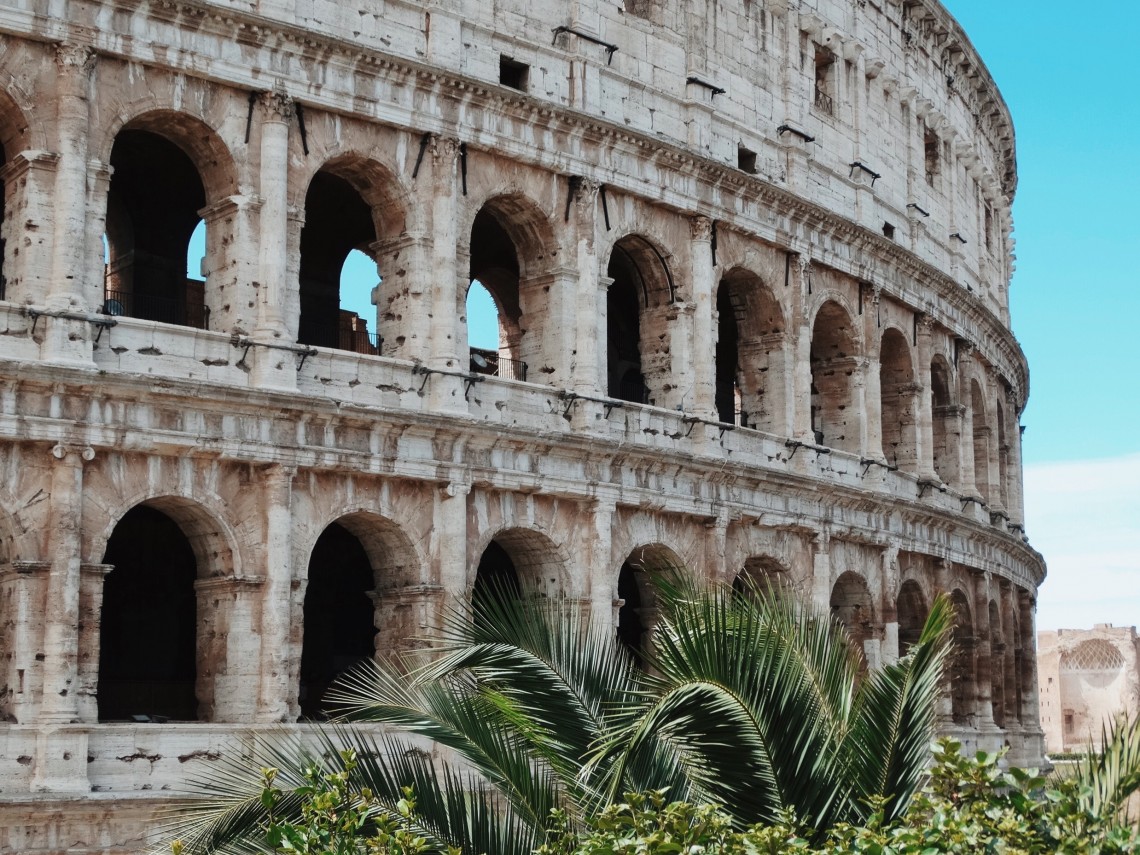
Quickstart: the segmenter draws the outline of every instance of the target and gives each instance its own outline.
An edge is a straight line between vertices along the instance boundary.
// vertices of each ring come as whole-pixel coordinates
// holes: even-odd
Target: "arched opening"
[[[955,589],[950,596],[951,604],[954,610],[954,623],[951,636],[952,648],[949,670],[952,720],[955,724],[969,724],[975,713],[975,640],[972,616],[967,596],[959,589]]]
[[[318,718],[321,713],[321,702],[328,688],[338,676],[374,656],[376,628],[374,603],[375,571],[362,542],[342,525],[334,522],[327,527],[317,540],[310,557],[303,611],[303,639],[300,672],[299,700],[301,715],[306,718]]]
[[[191,238],[202,222],[199,212],[208,202],[202,178],[192,158],[176,142],[150,130],[129,125],[117,134],[111,152],[112,173],[107,202],[106,231],[107,259],[104,282],[103,312],[202,329],[209,327],[205,280],[199,277],[202,267],[188,270],[187,264]]]
[[[717,295],[720,334],[718,340],[716,360],[716,401],[720,420],[773,433],[786,433],[785,398],[782,387],[785,361],[782,311],[771,292],[758,277],[746,270],[738,268],[728,272],[721,280]]]
[[[791,584],[786,568],[775,559],[768,556],[752,556],[745,561],[744,565],[733,581],[732,588],[734,593],[738,595],[745,595],[754,591],[764,592],[770,587],[783,587]]]
[[[22,216],[23,200],[27,183],[21,179],[15,163],[18,155],[30,147],[27,138],[28,127],[20,110],[12,99],[4,92],[0,92],[0,300],[18,300],[18,283],[19,273],[15,258],[20,238],[26,230],[26,224]],[[24,265],[29,262],[25,256]]]
[[[1006,648],[1001,623],[1000,610],[997,602],[991,599],[988,609],[990,636],[990,676],[992,717],[997,727],[1005,727],[1005,702],[1004,661]]]
[[[1007,689],[1005,694],[1006,708],[1006,720],[1010,723],[1020,723],[1023,698],[1020,675],[1024,666],[1023,660],[1024,654],[1022,643],[1021,627],[1015,599],[1015,603],[1009,614],[1011,628],[1008,637],[1012,650],[1006,655],[1006,665],[1005,682]]]
[[[999,401],[996,406],[997,443],[998,451],[998,476],[999,500],[1003,508],[1009,509],[1008,478],[1008,469],[1010,448],[1008,443],[1005,419],[1005,412]]]
[[[898,624],[899,655],[904,657],[911,647],[918,642],[928,614],[928,608],[920,586],[913,580],[907,580],[901,585],[896,601],[896,609]]]
[[[565,595],[565,584],[567,569],[565,558],[558,547],[544,533],[524,528],[508,528],[497,533],[481,554],[472,591],[472,603],[478,603],[481,598],[496,590],[517,596],[521,595],[558,598]]]
[[[155,507],[141,505],[129,510],[115,527],[102,560],[115,568],[105,578],[100,629],[100,653],[98,691],[98,716],[100,721],[196,720],[199,714],[196,693],[197,663],[197,607],[195,585],[199,572],[195,552],[185,532],[170,516]]]
[[[959,439],[959,412],[951,397],[951,373],[949,365],[940,354],[933,358],[930,367],[933,443],[933,466],[938,477],[946,484],[956,484],[958,479]]]
[[[657,623],[657,600],[651,577],[655,573],[680,571],[683,565],[677,554],[663,544],[652,544],[634,549],[622,564],[618,576],[617,594],[621,605],[618,612],[617,638],[625,648],[639,658],[649,653],[652,642],[652,633]]]
[[[975,486],[982,497],[987,503],[991,500],[989,480],[990,466],[989,454],[990,446],[990,430],[987,419],[984,397],[977,380],[970,382],[973,435],[974,476]]]
[[[716,309],[718,316],[718,334],[715,357],[715,401],[719,422],[748,427],[748,415],[743,409],[741,375],[739,360],[739,334],[736,309],[732,302],[729,288],[723,283],[717,294]]]
[[[471,290],[480,286],[492,300],[497,321],[497,332],[495,345],[470,349],[470,367],[472,372],[526,381],[527,363],[522,356],[524,334],[522,324],[523,309],[520,282],[521,271],[515,243],[499,219],[505,213],[493,204],[480,209],[472,224],[470,270]],[[470,342],[471,316],[468,316]]]
[[[882,448],[885,459],[905,471],[914,473],[917,467],[916,422],[917,387],[915,383],[910,350],[903,335],[897,329],[888,329],[883,335],[880,351],[880,381]]]
[[[828,301],[819,309],[813,327],[810,358],[812,376],[811,395],[811,420],[816,442],[820,445],[857,453],[860,445],[860,417],[853,396],[853,375],[858,369],[855,332],[850,317],[844,308],[834,301]]]
[[[365,164],[356,159],[329,163],[312,177],[305,197],[305,218],[300,239],[300,313],[298,341],[303,344],[373,355],[380,353],[382,342],[376,327],[377,313],[372,299],[368,308],[361,305],[359,290],[378,286],[375,254],[378,237],[374,205],[381,204],[376,198],[366,199],[364,193],[384,178],[372,176]],[[360,279],[367,269],[360,271],[359,260],[348,262],[354,250],[372,260],[371,283]],[[347,261],[350,265],[350,286],[347,290],[342,286]]]
[[[499,309],[489,291],[477,280],[473,280],[468,290],[466,302],[466,311],[468,339],[473,370],[481,372],[491,369],[497,370],[497,364],[492,366],[486,355],[495,354],[497,360],[498,348],[501,334]],[[476,355],[482,356],[486,366],[476,359]]]
[[[832,619],[843,625],[846,629],[861,663],[860,670],[864,673],[869,665],[865,647],[867,641],[872,640],[875,635],[873,606],[869,588],[863,576],[853,571],[847,571],[840,575],[831,591],[830,608]]]
[[[672,281],[663,255],[653,243],[640,235],[628,235],[614,244],[606,274],[612,281],[607,291],[607,389],[610,397],[635,403],[663,405],[672,370],[667,308],[673,299]]]

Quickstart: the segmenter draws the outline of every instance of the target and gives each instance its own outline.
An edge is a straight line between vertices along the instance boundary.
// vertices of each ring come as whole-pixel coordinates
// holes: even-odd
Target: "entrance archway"
[[[116,526],[108,542],[103,562],[114,567],[104,581],[100,636],[100,656],[97,700],[99,721],[196,720],[199,712],[196,694],[198,618],[195,585],[199,571],[194,549],[179,524],[159,509],[143,504],[128,511]]]

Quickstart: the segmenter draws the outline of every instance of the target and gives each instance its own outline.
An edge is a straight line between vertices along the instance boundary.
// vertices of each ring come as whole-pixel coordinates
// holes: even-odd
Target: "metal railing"
[[[525,381],[527,373],[527,363],[520,360],[502,358],[497,351],[479,348],[470,348],[470,371],[473,373],[513,380]]]
[[[365,330],[356,330],[340,325],[321,325],[305,324],[302,329],[303,334],[299,336],[299,344],[336,349],[366,355],[379,355],[383,340],[379,333]]]
[[[104,296],[104,301],[100,311],[104,315],[129,317],[201,329],[207,329],[209,317],[209,310],[205,305],[189,303],[184,299],[146,295],[140,295],[128,292],[107,290]]]
[[[832,97],[817,86],[816,85],[814,96],[815,107],[820,111],[828,115],[834,115],[834,102]]]

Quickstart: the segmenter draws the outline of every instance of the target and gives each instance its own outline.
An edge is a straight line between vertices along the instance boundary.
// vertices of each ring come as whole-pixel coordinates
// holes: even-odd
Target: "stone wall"
[[[1015,164],[1009,112],[966,37],[937,2],[662,2],[403,0],[136,3],[71,0],[50,6],[18,0],[1,8],[0,437],[0,793],[4,845],[22,851],[131,852],[148,833],[146,818],[192,773],[260,730],[311,714],[327,681],[354,661],[420,644],[438,631],[443,611],[505,574],[525,593],[570,596],[632,645],[647,643],[654,613],[644,574],[669,563],[711,580],[779,575],[844,622],[872,668],[903,653],[939,591],[959,605],[955,660],[942,726],[977,748],[1009,743],[1016,763],[1040,759],[1033,619],[1044,563],[1023,537],[1019,417],[1028,396],[1028,367],[1007,322]],[[339,268],[352,249],[376,261],[375,315],[355,316],[340,305]],[[473,278],[488,288],[500,316],[498,350],[469,349],[465,298]],[[201,222],[206,256],[186,274],[187,245]],[[28,817],[52,815],[48,830],[31,832]]]

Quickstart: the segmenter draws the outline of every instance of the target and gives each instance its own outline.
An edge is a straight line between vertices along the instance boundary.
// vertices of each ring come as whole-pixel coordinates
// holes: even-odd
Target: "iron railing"
[[[340,325],[324,325],[304,324],[302,330],[303,334],[299,338],[299,344],[336,349],[366,355],[379,355],[383,340],[379,333],[364,330],[356,330]]]
[[[201,329],[206,329],[209,321],[209,308],[201,304],[188,303],[185,299],[136,294],[129,292],[107,290],[101,312],[106,315],[128,317]]]
[[[828,115],[834,115],[834,102],[832,96],[823,91],[816,85],[814,96],[814,102],[816,107],[819,111]]]
[[[525,381],[527,373],[527,363],[523,361],[503,358],[494,350],[478,348],[470,348],[470,371],[473,373],[513,380]]]

